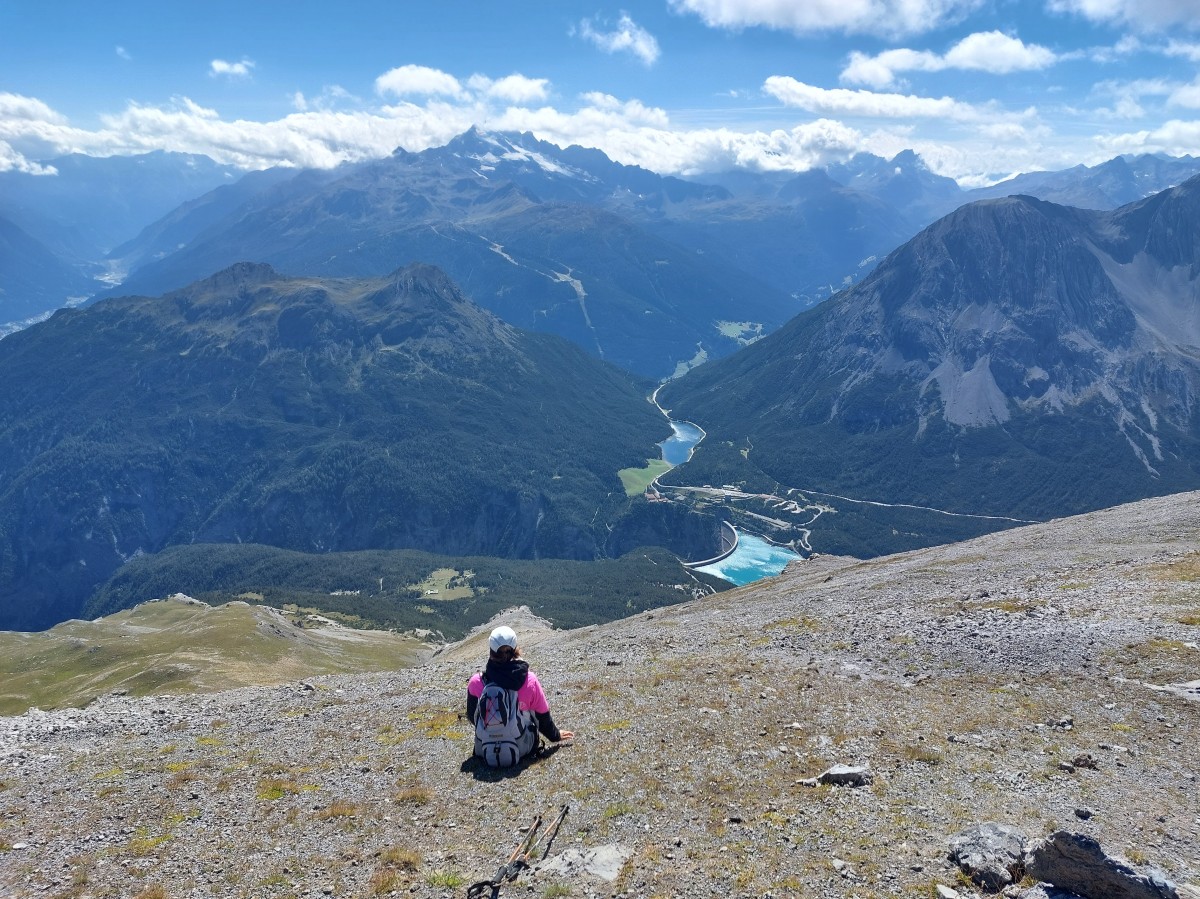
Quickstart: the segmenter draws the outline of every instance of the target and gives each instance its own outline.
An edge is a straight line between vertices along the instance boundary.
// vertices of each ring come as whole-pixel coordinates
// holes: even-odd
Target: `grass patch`
[[[543,899],[559,899],[571,895],[571,890],[569,886],[559,883],[548,885],[543,891],[542,894]]]
[[[367,885],[368,895],[374,896],[390,894],[400,888],[403,884],[400,873],[392,869],[384,869],[374,873]]]
[[[628,729],[632,723],[632,719],[620,719],[613,721],[600,723],[594,728],[598,731],[607,732]]]
[[[466,882],[464,877],[460,874],[439,869],[429,873],[425,878],[427,883],[432,886],[455,889],[461,886]]]
[[[317,812],[315,817],[322,820],[330,820],[338,818],[348,818],[356,816],[359,811],[359,806],[355,803],[345,800],[338,799],[333,801],[328,807]]]
[[[627,496],[635,496],[645,492],[653,481],[674,467],[663,459],[648,459],[645,468],[628,468],[618,471],[618,475],[621,481]]]
[[[459,717],[457,713],[442,709],[425,708],[416,710],[408,715],[408,720],[414,723],[418,731],[427,736],[435,738],[454,739],[464,737],[464,731],[459,725]]]
[[[1192,626],[1200,626],[1200,614],[1192,614],[1188,613],[1177,617],[1177,621],[1182,624]]]
[[[1160,580],[1165,580],[1187,583],[1192,583],[1200,581],[1200,553],[1190,553],[1182,558],[1165,564],[1155,566],[1150,570]]]
[[[944,759],[942,754],[932,747],[920,744],[916,745],[906,746],[902,750],[904,757],[912,761],[930,765],[936,765],[941,764]]]
[[[415,872],[421,867],[423,861],[422,856],[416,851],[396,846],[383,849],[378,855],[380,863],[402,871]]]
[[[635,813],[636,809],[631,803],[621,801],[608,806],[604,809],[601,815],[602,820],[609,820]]]
[[[140,828],[138,832],[130,841],[126,849],[132,856],[143,857],[153,854],[159,847],[171,840],[170,834],[165,834],[154,837],[150,836]]]
[[[263,800],[277,800],[287,795],[294,795],[300,793],[303,788],[294,781],[278,778],[269,778],[260,782],[256,792],[256,798]]]
[[[422,785],[408,785],[401,787],[397,793],[393,796],[393,802],[399,804],[426,805],[432,800],[432,791],[428,788]]]
[[[169,899],[169,895],[163,886],[155,884],[146,887],[132,898],[134,899]]]

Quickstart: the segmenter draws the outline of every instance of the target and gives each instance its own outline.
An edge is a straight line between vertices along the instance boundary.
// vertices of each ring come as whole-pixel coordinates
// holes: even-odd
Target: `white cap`
[[[499,626],[492,631],[489,640],[489,650],[496,653],[502,646],[506,646],[517,649],[517,637],[514,631],[510,628],[506,626]]]

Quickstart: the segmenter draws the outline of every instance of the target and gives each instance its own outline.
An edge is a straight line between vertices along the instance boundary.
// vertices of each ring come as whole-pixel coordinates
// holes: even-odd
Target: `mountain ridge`
[[[246,541],[312,551],[406,547],[459,555],[595,558],[608,521],[626,502],[616,471],[645,462],[669,428],[645,398],[646,384],[554,337],[518,331],[466,299],[444,273],[426,266],[407,267],[386,278],[360,281],[284,277],[262,264],[243,263],[161,298],[127,297],[64,312],[0,342],[0,370],[10,388],[0,400],[0,620],[7,626],[37,626],[72,616],[95,587],[128,558],[177,543]]]
[[[975,512],[1045,517],[1196,485],[1200,382],[1196,268],[1200,255],[1193,222],[1200,216],[1200,178],[1111,213],[1071,209],[1028,197],[985,200],[959,208],[892,253],[863,282],[742,351],[663,387],[663,404],[739,446],[747,438],[762,470],[784,484]]]

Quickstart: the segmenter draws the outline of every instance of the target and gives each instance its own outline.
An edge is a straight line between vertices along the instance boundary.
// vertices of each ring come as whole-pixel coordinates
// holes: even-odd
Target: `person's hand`
[[[567,741],[573,739],[574,735],[573,731],[560,730],[560,736],[558,742],[562,742]]]

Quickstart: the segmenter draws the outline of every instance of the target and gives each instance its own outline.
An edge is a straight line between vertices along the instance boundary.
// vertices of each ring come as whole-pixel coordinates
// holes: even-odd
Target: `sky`
[[[974,188],[1020,172],[1094,165],[1121,154],[1200,155],[1200,0],[642,0],[638,2],[502,0],[343,0],[337,3],[209,0],[205,3],[0,0],[0,168],[53,177],[52,159],[71,153],[105,156],[164,150],[197,153],[250,170],[283,165],[321,168],[441,145],[468,129],[529,132],[554,144],[597,147],[619,162],[689,177],[736,168],[801,171],[869,152],[886,158],[914,148],[932,170]]]

